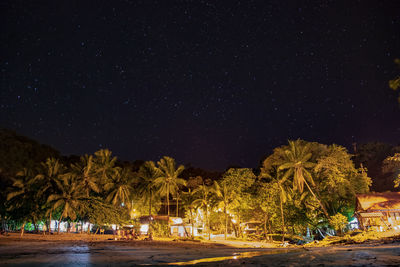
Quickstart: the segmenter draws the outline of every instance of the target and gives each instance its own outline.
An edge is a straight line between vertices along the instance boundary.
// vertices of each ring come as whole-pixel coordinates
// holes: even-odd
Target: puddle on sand
[[[163,265],[191,265],[201,263],[217,262],[227,260],[233,260],[245,258],[251,258],[257,256],[268,255],[285,253],[298,251],[299,250],[280,249],[278,250],[258,251],[254,251],[234,253],[232,256],[215,257],[209,258],[205,258],[188,261],[182,262],[174,262],[162,264]]]

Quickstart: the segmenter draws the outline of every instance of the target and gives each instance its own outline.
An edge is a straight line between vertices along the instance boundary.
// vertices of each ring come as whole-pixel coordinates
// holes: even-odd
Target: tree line
[[[28,221],[36,227],[39,222],[49,223],[51,219],[60,221],[84,221],[101,226],[112,224],[126,224],[142,215],[151,215],[163,214],[169,216],[184,217],[193,225],[200,222],[209,237],[212,233],[220,233],[226,236],[232,232],[239,236],[243,235],[243,222],[259,221],[263,238],[269,239],[276,235],[306,235],[308,231],[324,234],[329,227],[340,231],[344,223],[354,214],[355,194],[368,192],[371,182],[364,167],[356,167],[346,148],[336,145],[328,145],[300,140],[294,140],[285,145],[275,148],[272,154],[265,158],[258,170],[247,168],[230,168],[216,179],[209,179],[200,175],[182,178],[184,166],[177,164],[173,158],[165,156],[156,162],[150,161],[143,162],[136,170],[129,165],[118,164],[116,157],[107,149],[100,150],[91,155],[84,155],[72,163],[68,164],[55,157],[48,158],[35,168],[23,167],[11,177],[12,183],[4,190],[5,200],[1,215],[3,221],[17,225],[22,228]]]

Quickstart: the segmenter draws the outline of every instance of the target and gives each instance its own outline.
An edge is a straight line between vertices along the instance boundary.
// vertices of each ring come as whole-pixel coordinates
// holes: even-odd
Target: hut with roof
[[[393,229],[400,230],[400,192],[381,192],[379,193],[358,194],[356,197],[356,204],[355,215],[358,220],[360,228],[364,230],[372,228],[379,231],[383,231],[389,229]]]

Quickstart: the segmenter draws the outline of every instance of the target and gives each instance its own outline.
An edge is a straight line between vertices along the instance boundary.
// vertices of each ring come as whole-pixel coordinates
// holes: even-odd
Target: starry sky
[[[273,148],[298,138],[329,144],[336,143],[350,148],[353,142],[381,141],[396,144],[400,143],[400,111],[396,93],[388,89],[388,81],[400,72],[392,61],[400,56],[400,1],[147,1],[29,1],[8,0],[0,2],[0,127],[7,128],[54,147],[66,155],[90,153],[107,147],[122,160],[157,160],[164,155],[172,156],[180,163],[213,170],[222,170],[231,165],[255,168],[263,157],[271,153]]]

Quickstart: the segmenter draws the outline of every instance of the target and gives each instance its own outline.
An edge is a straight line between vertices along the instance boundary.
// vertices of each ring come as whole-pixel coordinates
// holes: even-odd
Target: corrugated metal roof
[[[388,210],[396,209],[400,209],[400,192],[381,192],[383,193],[378,193],[360,194],[356,196],[357,198],[358,204],[359,204],[357,208],[359,211]]]
[[[364,213],[359,213],[359,215],[363,218],[370,218],[383,217],[383,214],[380,212],[368,212]]]

